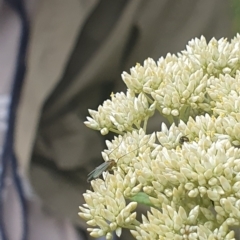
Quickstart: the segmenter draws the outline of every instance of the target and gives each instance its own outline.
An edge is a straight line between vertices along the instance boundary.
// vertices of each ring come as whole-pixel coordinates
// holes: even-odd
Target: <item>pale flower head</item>
[[[122,77],[128,88],[127,93],[112,94],[111,99],[104,102],[97,111],[89,110],[91,117],[84,123],[89,127],[106,134],[111,131],[118,135],[111,141],[106,142],[108,149],[102,152],[104,161],[114,161],[116,165],[112,168],[103,168],[103,179],[95,179],[91,181],[92,191],[87,191],[84,195],[86,203],[80,209],[79,215],[92,227],[88,229],[92,237],[99,237],[105,235],[107,239],[111,239],[113,230],[120,236],[122,228],[128,228],[136,239],[197,239],[202,240],[219,239],[235,239],[235,233],[231,227],[240,227],[240,72],[240,34],[231,41],[212,39],[208,44],[204,37],[194,39],[189,42],[185,50],[175,55],[168,54],[165,58],[160,58],[157,62],[149,58],[142,65],[138,64],[127,73],[123,72]],[[147,134],[148,120],[157,113],[165,117],[168,124],[159,122],[159,128],[151,134]],[[142,215],[141,221],[137,220],[137,214],[136,207],[142,204],[149,208],[147,214]]]

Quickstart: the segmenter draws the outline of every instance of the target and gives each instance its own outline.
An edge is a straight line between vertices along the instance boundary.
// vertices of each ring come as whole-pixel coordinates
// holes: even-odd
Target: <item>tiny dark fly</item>
[[[179,142],[181,145],[185,142],[189,142],[189,138],[185,136],[181,136],[183,137],[180,137]]]

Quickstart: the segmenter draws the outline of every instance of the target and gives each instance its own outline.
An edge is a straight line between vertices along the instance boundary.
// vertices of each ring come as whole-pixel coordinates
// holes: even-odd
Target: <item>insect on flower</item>
[[[116,161],[113,159],[109,159],[109,160],[104,162],[88,174],[87,182],[91,182],[89,181],[99,178],[102,173],[106,171],[110,171],[115,165],[116,167]],[[122,140],[118,147],[114,148],[110,153],[109,155],[118,148],[121,144],[123,140],[122,138]],[[122,157],[125,156],[124,154]]]
[[[99,178],[99,177],[104,171],[108,171],[112,169],[115,165],[116,167],[116,162],[112,159],[111,159],[107,161],[102,163],[102,164],[97,167],[92,171],[88,174],[87,182],[90,182],[92,180]]]
[[[179,142],[181,145],[185,142],[189,142],[189,138],[185,136],[181,136],[183,137],[180,137]]]
[[[87,182],[89,182],[96,179],[100,177],[100,176],[103,172],[112,170],[117,164],[117,162],[113,159],[109,159],[109,160],[104,162],[88,174]],[[127,153],[120,157],[118,160],[130,153],[133,152],[141,147],[140,145],[138,148],[134,149],[134,150]],[[119,145],[119,146],[112,150],[110,154],[117,148],[122,144],[123,138],[121,142]]]

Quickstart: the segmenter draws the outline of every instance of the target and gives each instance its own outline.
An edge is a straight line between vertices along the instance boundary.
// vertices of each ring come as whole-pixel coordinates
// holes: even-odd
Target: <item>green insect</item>
[[[116,166],[116,164],[115,160],[111,159],[107,161],[102,163],[102,164],[97,167],[92,171],[88,174],[87,182],[91,182],[89,181],[99,178],[102,173],[106,171],[110,171],[112,168]]]
[[[117,164],[117,162],[113,159],[109,159],[109,160],[104,162],[88,174],[87,182],[89,182],[98,178],[99,178],[102,173],[106,171],[111,171]],[[118,161],[123,157],[132,152],[133,152],[141,147],[140,145],[139,147],[125,154],[118,159]],[[109,155],[122,144],[123,138],[121,142],[119,145],[119,146],[112,150],[110,154]]]

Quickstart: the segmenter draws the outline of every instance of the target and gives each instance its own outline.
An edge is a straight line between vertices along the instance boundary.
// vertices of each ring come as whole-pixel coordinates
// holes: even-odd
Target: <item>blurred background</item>
[[[121,72],[127,71],[138,62],[142,64],[147,57],[157,60],[169,52],[174,54],[184,49],[188,41],[196,37],[205,36],[208,41],[212,38],[232,38],[239,29],[239,1],[210,0],[195,1],[153,0],[67,0],[0,0],[0,130],[1,134],[0,209],[0,231],[2,239],[57,240],[84,240],[89,238],[84,221],[78,217],[78,206],[84,203],[82,195],[91,185],[86,182],[87,174],[102,162],[101,153],[105,146],[105,140],[113,136],[101,136],[99,132],[88,129],[83,123],[88,115],[88,109],[96,109],[112,92],[127,91],[121,79]],[[160,130],[161,120],[157,119],[152,122],[151,128]],[[132,239],[125,232],[120,239]]]

